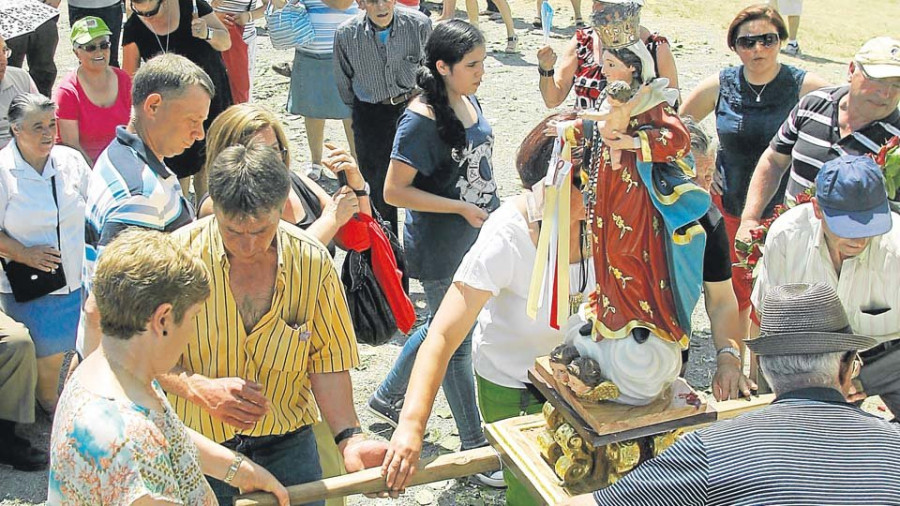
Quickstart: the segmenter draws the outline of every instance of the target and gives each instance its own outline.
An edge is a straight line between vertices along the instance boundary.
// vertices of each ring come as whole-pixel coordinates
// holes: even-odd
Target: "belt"
[[[411,90],[394,97],[388,98],[378,103],[384,105],[390,105],[394,106],[404,104],[416,95],[416,90]]]

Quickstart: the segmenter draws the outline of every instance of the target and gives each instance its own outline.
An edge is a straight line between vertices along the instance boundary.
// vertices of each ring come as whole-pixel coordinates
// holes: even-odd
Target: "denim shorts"
[[[351,117],[351,109],[341,100],[334,75],[334,61],[333,54],[321,55],[316,55],[295,51],[292,69],[287,109],[290,113],[316,119],[347,119]]]
[[[285,486],[295,485],[320,480],[322,475],[315,437],[311,426],[305,426],[297,430],[280,435],[254,437],[238,435],[221,444],[226,447],[242,454],[257,464],[265,468]],[[207,476],[207,478],[220,504],[224,505],[232,504],[233,497],[239,494],[238,489],[230,486],[219,480]],[[314,506],[324,506],[324,500],[307,504]]]

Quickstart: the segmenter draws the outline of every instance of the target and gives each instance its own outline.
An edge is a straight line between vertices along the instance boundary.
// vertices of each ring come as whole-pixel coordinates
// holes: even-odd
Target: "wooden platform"
[[[646,406],[631,406],[609,402],[597,404],[581,402],[566,386],[558,387],[553,377],[548,357],[540,357],[528,374],[531,381],[541,392],[563,415],[584,439],[596,447],[608,444],[666,432],[682,427],[709,423],[716,420],[716,410],[711,404],[702,404],[699,408],[688,404],[682,395],[694,392],[682,378],[678,378],[672,386],[670,391],[660,399]]]

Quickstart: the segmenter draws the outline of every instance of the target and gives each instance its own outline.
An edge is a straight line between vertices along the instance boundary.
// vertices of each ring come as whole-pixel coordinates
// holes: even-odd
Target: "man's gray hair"
[[[279,153],[270,147],[258,144],[253,144],[248,147],[237,145],[226,148],[212,161],[208,176],[209,193],[215,208],[230,217],[257,217],[277,209],[282,209],[287,198],[291,182],[288,171]]]
[[[844,353],[840,352],[830,353],[793,355],[769,355],[759,356],[759,365],[766,379],[775,393],[779,394],[802,388],[815,387],[836,387],[842,359]]]
[[[691,140],[691,150],[696,156],[697,154],[704,155],[709,154],[712,147],[712,142],[709,136],[706,132],[692,116],[682,116],[682,121],[689,132]]]
[[[155,57],[143,64],[134,76],[132,88],[132,103],[135,110],[139,111],[147,97],[155,93],[160,94],[164,99],[177,98],[187,90],[189,86],[194,85],[200,86],[212,99],[215,94],[215,87],[211,79],[203,69],[183,56],[167,53]]]
[[[14,97],[10,103],[7,114],[8,118],[10,135],[13,135],[13,127],[20,127],[25,117],[34,112],[41,112],[54,111],[57,105],[49,98],[41,94],[35,93],[20,93]]]

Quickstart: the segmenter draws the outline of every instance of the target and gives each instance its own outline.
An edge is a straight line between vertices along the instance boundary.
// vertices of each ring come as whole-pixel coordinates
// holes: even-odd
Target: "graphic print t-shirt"
[[[494,139],[491,127],[484,117],[480,105],[475,97],[468,97],[477,111],[477,121],[466,130],[466,144],[463,150],[454,150],[440,139],[435,121],[408,109],[401,116],[394,142],[391,158],[412,166],[417,172],[412,184],[415,188],[444,197],[471,203],[491,212],[499,206],[491,159]],[[404,233],[404,244],[410,276],[422,280],[446,279],[452,276],[465,254],[477,238],[479,229],[473,227],[460,215],[407,211]]]

